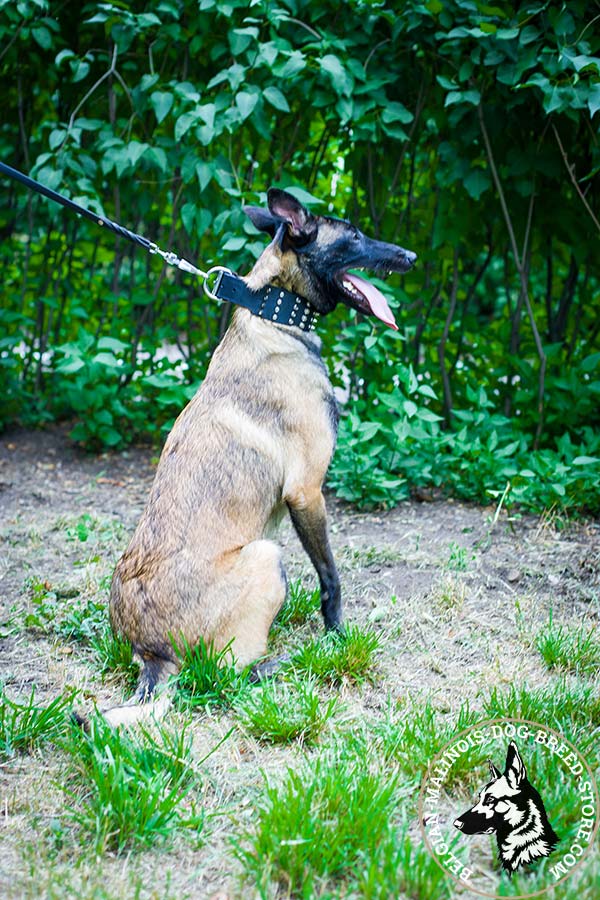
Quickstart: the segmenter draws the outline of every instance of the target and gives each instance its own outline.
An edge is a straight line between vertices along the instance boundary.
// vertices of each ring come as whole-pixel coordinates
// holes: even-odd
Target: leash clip
[[[208,274],[195,266],[183,258],[178,257],[178,255],[172,251],[164,251],[154,243],[150,243],[148,250],[151,254],[157,254],[161,256],[167,264],[178,268],[183,271],[194,274],[206,279]]]

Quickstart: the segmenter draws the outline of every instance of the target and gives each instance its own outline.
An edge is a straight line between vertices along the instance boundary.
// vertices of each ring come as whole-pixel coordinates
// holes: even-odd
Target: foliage
[[[31,597],[31,610],[26,613],[23,620],[25,627],[39,630],[46,634],[52,634],[63,639],[85,643],[98,637],[108,627],[106,604],[96,600],[79,598],[77,590],[62,590],[54,589],[47,583],[33,577],[27,581]]]
[[[240,0],[165,0],[156,6],[91,1],[76,9],[42,0],[0,1],[0,66],[6,85],[0,140],[1,157],[53,188],[205,266],[220,262],[244,272],[264,246],[240,206],[263,201],[267,185],[291,186],[318,211],[350,216],[374,236],[406,245],[420,254],[417,269],[384,285],[400,326],[397,334],[343,308],[320,324],[335,383],[346,400],[332,482],[339,495],[356,502],[391,505],[425,484],[480,502],[511,484],[510,501],[536,510],[552,505],[599,510],[600,326],[599,187],[600,25],[589,3],[513,2],[491,6],[480,0],[409,0],[398,13],[368,0],[313,5],[306,0],[257,1],[251,8]],[[0,264],[5,295],[0,308],[0,421],[41,424],[59,416],[73,418],[73,438],[92,448],[118,447],[139,436],[156,439],[193,391],[226,324],[228,312],[205,301],[196,279],[165,267],[139,250],[10,183],[0,215]]]

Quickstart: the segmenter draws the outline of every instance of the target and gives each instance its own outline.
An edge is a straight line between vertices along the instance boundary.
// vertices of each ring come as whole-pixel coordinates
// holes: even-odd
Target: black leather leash
[[[211,298],[230,302],[248,309],[255,315],[278,324],[297,327],[307,331],[313,330],[318,314],[305,299],[273,285],[269,285],[257,292],[251,291],[243,280],[225,267],[215,266],[205,272],[173,252],[163,250],[146,238],[129,230],[123,226],[80,205],[0,161],[0,173],[5,175],[97,224],[163,258],[167,264],[203,278],[205,293]],[[215,275],[217,280],[210,288],[210,280]]]

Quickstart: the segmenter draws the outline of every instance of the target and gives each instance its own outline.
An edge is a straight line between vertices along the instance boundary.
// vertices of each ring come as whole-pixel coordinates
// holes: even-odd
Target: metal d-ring
[[[209,269],[206,273],[203,288],[206,295],[211,299],[216,300],[220,299],[215,293],[218,288],[222,274],[228,274],[232,275],[234,274],[229,268],[217,265]],[[213,275],[217,276],[212,289],[210,285],[210,280]]]

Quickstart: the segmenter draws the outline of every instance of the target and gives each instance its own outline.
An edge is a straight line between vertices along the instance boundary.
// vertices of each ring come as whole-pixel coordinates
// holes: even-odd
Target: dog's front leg
[[[325,502],[320,489],[310,499],[304,495],[298,500],[287,499],[288,506],[293,524],[303,546],[315,568],[319,577],[321,593],[321,608],[326,629],[340,631],[342,624],[342,607],[340,581],[329,541]]]

